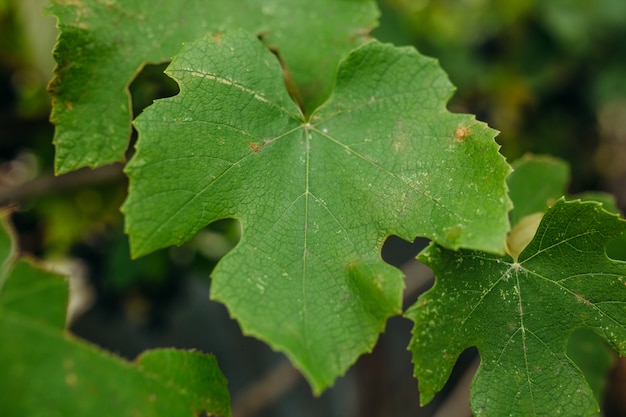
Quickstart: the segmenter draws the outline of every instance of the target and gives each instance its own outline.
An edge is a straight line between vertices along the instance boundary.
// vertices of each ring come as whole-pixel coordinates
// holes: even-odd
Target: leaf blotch
[[[212,35],[212,41],[221,46],[223,33],[221,32],[217,32]]]
[[[463,142],[467,136],[471,134],[471,130],[467,127],[462,125],[459,125],[455,133],[455,139],[454,137],[455,142]]]
[[[253,142],[248,142],[248,146],[254,153],[258,153],[262,148],[262,146],[260,146]]]

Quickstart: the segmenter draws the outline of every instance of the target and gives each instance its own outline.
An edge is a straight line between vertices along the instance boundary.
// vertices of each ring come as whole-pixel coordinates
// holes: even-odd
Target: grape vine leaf
[[[111,411],[118,416],[196,416],[203,411],[212,416],[230,416],[230,400],[225,379],[221,373],[213,356],[191,351],[164,349],[145,352],[134,365],[80,340],[64,330],[67,301],[67,284],[61,277],[37,267],[34,262],[17,256],[13,237],[4,211],[0,217],[0,258],[4,261],[0,278],[0,370],[0,416],[101,416],[104,410]]]
[[[626,263],[608,258],[604,250],[606,243],[626,231],[626,221],[602,209],[600,203],[575,201],[566,202],[560,198],[544,215],[534,238],[515,261],[507,255],[499,256],[471,250],[451,251],[432,243],[418,258],[433,269],[437,277],[434,287],[419,298],[406,314],[415,324],[410,345],[423,403],[427,403],[442,388],[459,354],[469,346],[476,346],[481,356],[481,363],[471,388],[471,404],[475,415],[590,415],[598,411],[598,405],[582,373],[566,354],[567,339],[576,328],[590,328],[605,340],[620,355],[626,354]]]
[[[505,178],[510,169],[498,152],[494,131],[470,116],[448,113],[444,105],[454,90],[435,60],[421,56],[413,48],[398,48],[372,41],[353,51],[340,65],[335,88],[329,100],[307,119],[287,93],[276,58],[254,36],[234,32],[188,44],[165,71],[180,84],[180,94],[151,104],[134,122],[139,134],[137,152],[125,169],[130,181],[128,198],[122,207],[134,257],[187,240],[210,222],[224,218],[239,218],[243,230],[240,244],[222,259],[212,274],[212,297],[224,303],[246,333],[260,338],[287,354],[308,379],[316,393],[327,387],[354,362],[361,353],[371,350],[388,317],[401,312],[402,273],[382,261],[380,251],[384,239],[392,233],[408,240],[422,234],[450,248],[469,247],[502,253],[508,222]]]
[[[561,197],[565,196],[570,178],[569,164],[562,160],[551,156],[527,154],[512,163],[513,171],[507,178],[509,192],[514,208],[510,214],[513,229],[507,238],[507,244],[520,223],[532,218],[541,217],[548,207]],[[614,356],[611,350],[598,335],[588,328],[581,328],[572,333],[567,346],[567,354],[581,370],[597,401],[602,401],[606,384],[608,373],[614,361]],[[573,197],[568,195],[566,199],[579,199],[583,201],[591,201],[600,202],[605,210],[612,213],[618,213],[614,198],[610,194],[595,192],[587,192]],[[613,259],[624,260],[625,251],[619,251],[618,256],[610,250],[626,236],[622,234],[619,238],[608,243],[606,247],[607,254]],[[527,243],[533,238],[539,224],[532,230],[528,230],[529,236]]]
[[[207,34],[241,27],[261,35],[266,43],[279,51],[298,89],[305,109],[313,109],[328,96],[339,59],[354,47],[362,43],[370,29],[376,26],[378,13],[374,0],[266,0],[262,1],[252,0],[162,0],[157,3],[150,0],[130,0],[122,2],[95,0],[53,0],[47,9],[48,13],[57,16],[60,33],[54,52],[57,65],[50,87],[53,97],[51,120],[56,126],[54,141],[56,147],[55,170],[59,174],[87,166],[95,167],[123,160],[131,132],[128,86],[144,64],[168,61],[180,48],[183,42],[190,42]]]

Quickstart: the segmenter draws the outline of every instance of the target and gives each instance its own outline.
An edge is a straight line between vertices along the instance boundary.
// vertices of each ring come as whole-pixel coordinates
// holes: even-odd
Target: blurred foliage
[[[60,194],[55,194],[36,200],[32,208],[33,213],[36,217],[47,220],[42,224],[42,255],[48,258],[62,256],[68,253],[73,245],[79,242],[86,243],[109,233],[111,228],[122,221],[119,212],[119,206],[122,202],[124,197],[124,186],[118,187],[91,187]]]
[[[25,43],[24,34],[16,12],[17,3],[9,0],[0,0],[0,35],[0,58],[4,65],[17,66],[19,63],[27,61],[27,55],[25,52]]]
[[[583,328],[575,330],[570,337],[567,346],[567,356],[573,360],[583,373],[597,401],[601,404],[604,396],[607,380],[607,375],[611,367],[615,362],[616,356],[600,336],[590,329]]]
[[[575,190],[597,187],[602,178],[609,180],[625,172],[606,172],[606,161],[594,164],[593,154],[603,154],[602,147],[608,140],[607,131],[620,131],[622,153],[625,139],[625,118],[611,117],[607,127],[602,125],[608,111],[626,113],[626,85],[623,81],[626,64],[626,3],[622,0],[600,0],[592,2],[581,0],[508,0],[382,0],[383,17],[381,26],[373,35],[400,44],[414,44],[424,53],[438,58],[459,90],[449,106],[454,110],[473,113],[502,132],[498,139],[507,158],[513,160],[528,152],[562,157],[572,164]],[[617,158],[613,157],[609,166],[615,168]]]
[[[121,229],[114,231],[110,242],[106,244],[107,249],[103,263],[103,277],[106,290],[113,293],[139,289],[145,292],[158,292],[168,286],[170,278],[182,275],[184,271],[199,270],[203,276],[214,267],[220,258],[233,248],[239,240],[239,223],[233,220],[217,221],[199,232],[197,236],[188,243],[182,246],[159,250],[134,260],[129,257],[130,250],[128,238]]]
[[[46,90],[46,86],[51,76],[54,61],[50,53],[56,37],[56,31],[53,18],[42,16],[43,7],[47,0],[1,0],[0,5],[0,72],[9,75],[3,82],[8,82],[11,90],[0,91],[2,95],[14,94],[16,101],[14,110],[20,117],[28,119],[46,116],[50,109],[50,101]]]

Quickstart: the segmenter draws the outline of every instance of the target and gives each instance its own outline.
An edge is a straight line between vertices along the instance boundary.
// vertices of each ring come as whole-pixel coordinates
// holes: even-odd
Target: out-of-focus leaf
[[[78,339],[65,330],[65,320],[67,300],[67,284],[61,277],[37,267],[33,262],[25,259],[14,260],[10,232],[4,215],[0,229],[0,259],[6,260],[2,267],[8,278],[0,290],[0,338],[0,415],[8,417],[27,416],[50,417],[66,416],[99,417],[104,413],[122,417],[159,416],[183,416],[196,417],[202,412],[215,416],[230,416],[229,395],[225,381],[213,356],[194,352],[166,349],[145,353],[134,365]]]
[[[513,203],[513,209],[510,214],[513,227],[524,217],[537,213],[543,213],[554,202],[565,195],[570,177],[569,167],[566,162],[556,158],[545,156],[526,155],[512,163],[513,171],[506,180],[509,187],[509,195]]]

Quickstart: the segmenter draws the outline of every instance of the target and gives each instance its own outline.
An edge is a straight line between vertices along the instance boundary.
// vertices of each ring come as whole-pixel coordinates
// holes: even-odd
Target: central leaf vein
[[[309,210],[310,186],[310,132],[307,124],[304,130],[305,134],[305,188],[304,192],[305,198],[305,202],[303,246],[303,257],[302,273],[301,288],[302,304],[301,308],[302,316],[302,335],[306,345],[308,348],[309,340],[307,329],[307,293],[306,289],[307,271],[308,245]]]
[[[518,298],[518,308],[520,323],[520,329],[522,341],[522,353],[523,353],[527,382],[530,398],[533,408],[534,413],[536,416],[536,410],[533,386],[533,381],[532,383],[530,368],[528,356],[528,347],[526,337],[526,328],[524,322],[524,310],[521,291],[521,287],[519,277],[519,271],[516,274],[516,283],[515,288]]]

